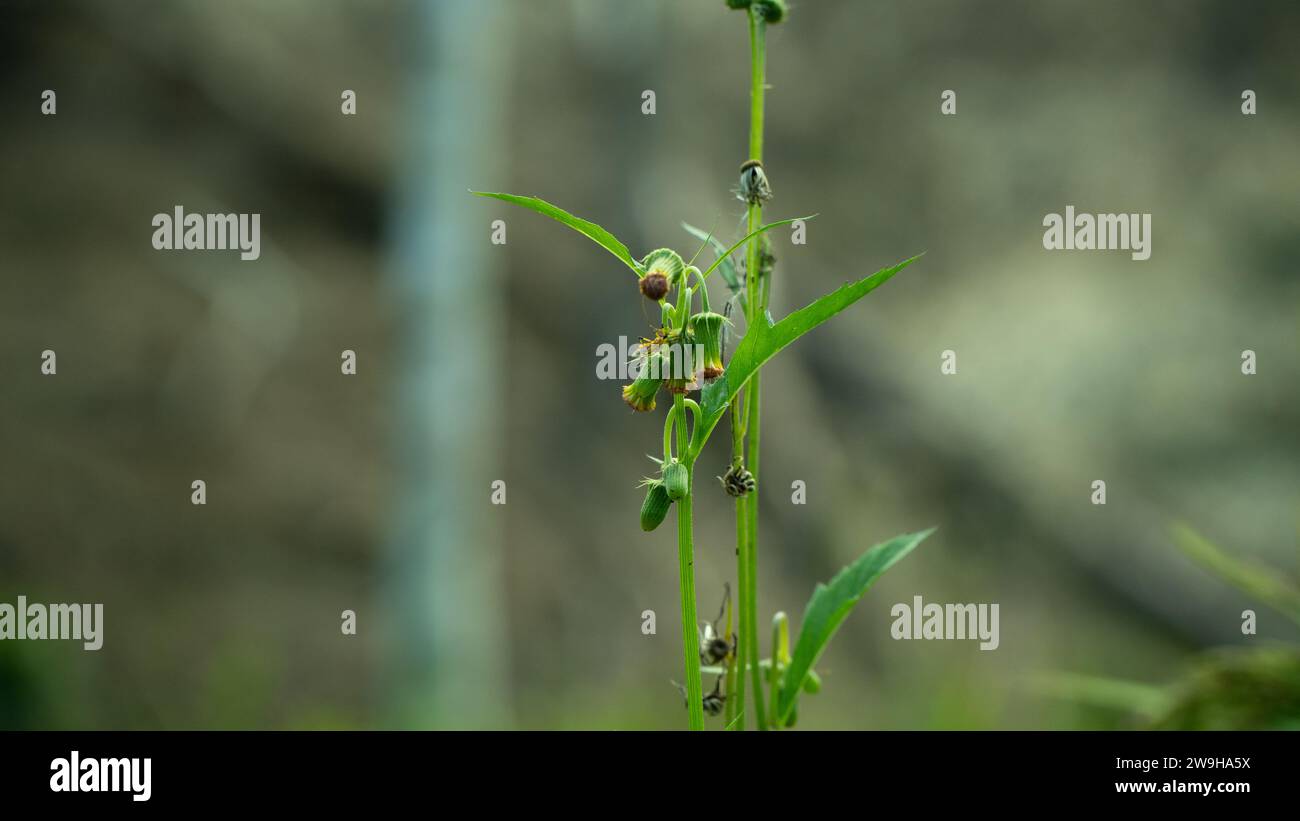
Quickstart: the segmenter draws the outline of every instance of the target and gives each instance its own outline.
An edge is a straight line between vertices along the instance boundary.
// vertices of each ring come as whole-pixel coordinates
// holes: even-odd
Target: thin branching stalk
[[[677,451],[679,457],[687,469],[690,480],[687,493],[678,502],[678,548],[680,591],[683,629],[683,643],[689,728],[693,730],[703,730],[703,697],[700,666],[700,657],[693,562],[692,519],[692,500],[694,488],[693,463],[687,448],[687,417],[684,396],[675,392],[671,418],[676,425]]]

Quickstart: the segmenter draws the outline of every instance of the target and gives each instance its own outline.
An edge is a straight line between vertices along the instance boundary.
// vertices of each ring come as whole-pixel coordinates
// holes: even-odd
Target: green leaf
[[[723,260],[718,266],[718,270],[733,295],[742,292],[742,285],[739,280],[735,265],[726,253],[726,245],[713,234],[683,222],[682,227],[693,236],[703,242],[708,242],[714,250],[716,256]]]
[[[1168,695],[1160,686],[1131,681],[1060,672],[1033,675],[1026,680],[1027,688],[1039,695],[1107,709],[1153,716],[1165,710],[1170,702]]]
[[[1276,570],[1260,563],[1234,557],[1203,537],[1186,524],[1177,523],[1171,528],[1177,546],[1190,557],[1238,588],[1283,613],[1300,624],[1300,591]]]
[[[857,282],[846,285],[791,314],[774,325],[769,317],[754,323],[741,341],[721,377],[705,387],[701,395],[701,435],[694,440],[701,444],[693,448],[692,458],[697,455],[712,430],[724,414],[730,402],[754,373],[770,358],[793,341],[860,299],[920,257],[917,255],[891,267],[883,269]]]
[[[775,723],[781,727],[793,710],[806,678],[833,635],[853,607],[876,579],[933,532],[933,528],[922,532],[900,535],[887,542],[874,546],[834,577],[828,585],[818,584],[804,612],[799,635],[791,661],[784,677],[775,708]]]
[[[773,228],[803,220],[809,220],[814,218],[818,215],[814,214],[808,216],[785,219],[763,225],[746,235],[723,252],[708,269],[703,272],[703,278],[707,279],[714,269],[719,267],[723,261],[729,258],[730,254],[750,239]]]
[[[492,192],[470,191],[475,195],[497,199],[533,210],[565,224],[599,244],[619,259],[640,277],[644,274],[642,267],[633,259],[625,245],[601,226],[575,216],[539,198]]]

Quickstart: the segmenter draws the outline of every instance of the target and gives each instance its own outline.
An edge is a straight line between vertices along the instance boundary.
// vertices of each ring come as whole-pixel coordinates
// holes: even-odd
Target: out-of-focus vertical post
[[[501,727],[510,723],[502,529],[503,508],[490,504],[492,481],[502,478],[504,353],[500,265],[504,249],[490,244],[490,209],[466,190],[501,182],[507,59],[511,23],[501,4],[456,0],[416,4],[408,31],[404,117],[390,265],[400,358],[394,371],[397,481],[392,507],[395,515],[382,596],[387,626],[385,688],[389,724],[404,727]]]

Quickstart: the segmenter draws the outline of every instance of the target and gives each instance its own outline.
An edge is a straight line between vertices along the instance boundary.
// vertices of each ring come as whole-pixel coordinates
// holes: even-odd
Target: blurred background
[[[596,371],[598,345],[650,334],[650,317],[629,273],[597,246],[544,217],[466,194],[473,189],[537,195],[607,227],[639,256],[662,245],[693,253],[683,220],[732,238],[743,209],[731,192],[748,144],[748,43],[744,16],[717,0],[394,2],[203,0],[128,3],[3,1],[0,31],[0,601],[104,602],[104,649],[85,653],[76,642],[0,642],[0,728],[673,728],[684,727],[673,529],[642,534],[636,519],[663,415],[633,415]],[[1294,2],[805,2],[769,32],[766,165],[775,192],[770,219],[817,213],[803,246],[776,230],[775,316],[921,250],[925,259],[780,356],[765,370],[759,622],[784,609],[796,623],[812,588],[877,541],[937,524],[940,530],[871,589],[819,663],[825,688],[800,706],[801,728],[1077,728],[1162,726],[1298,726],[1297,628],[1283,612],[1181,551],[1169,528],[1181,520],[1276,587],[1294,589],[1298,558],[1300,311],[1299,8]],[[260,212],[262,257],[153,251],[151,217],[179,205],[189,212]],[[1043,250],[1041,219],[1070,205],[1081,211],[1152,213],[1152,257]],[[890,607],[918,595],[928,602],[998,602],[1001,645],[890,640]],[[734,568],[733,508],[719,488],[696,501],[700,615],[711,615]],[[726,436],[716,436],[698,469],[705,485],[726,468]],[[1257,92],[1258,115],[1241,115],[1242,89]],[[1258,611],[1258,635],[1241,635],[1245,608]],[[57,115],[40,114],[42,90],[57,91]],[[40,374],[44,349],[57,351],[58,375]],[[956,116],[939,114],[944,89],[957,92]],[[207,505],[189,503],[194,479],[207,482]],[[340,374],[342,351],[357,352],[357,375]],[[1257,352],[1258,374],[1241,374],[1242,350]],[[340,632],[341,611],[356,611],[357,636]],[[942,351],[957,353],[957,375],[940,374]],[[1091,504],[1093,480],[1107,481],[1107,504]],[[356,116],[340,113],[343,90],[356,91]],[[489,242],[495,219],[507,222],[507,244]],[[807,504],[790,504],[793,481],[806,482]],[[657,634],[641,634],[646,609],[658,614]],[[656,113],[642,114],[642,91],[655,91]]]

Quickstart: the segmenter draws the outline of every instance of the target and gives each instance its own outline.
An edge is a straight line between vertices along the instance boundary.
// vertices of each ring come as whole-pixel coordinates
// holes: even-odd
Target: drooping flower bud
[[[658,391],[663,384],[667,371],[666,357],[659,351],[653,351],[639,361],[640,367],[638,374],[632,383],[622,387],[622,395],[625,402],[635,410],[644,412],[654,410],[656,404],[655,397]]]
[[[771,24],[776,24],[782,22],[786,15],[787,11],[785,0],[753,0],[753,4],[766,23]]]
[[[741,9],[748,8],[751,4],[753,0],[725,0],[726,6],[731,9]]]
[[[669,499],[676,501],[686,496],[689,491],[689,473],[685,465],[675,459],[664,465],[662,473],[663,477],[663,483]]]
[[[672,342],[664,347],[664,359],[667,369],[667,386],[670,392],[683,394],[699,389],[698,375],[702,369],[704,360],[702,349],[689,333],[678,334]]]
[[[648,489],[640,514],[640,524],[643,531],[650,532],[656,529],[665,519],[669,508],[672,502],[662,481],[656,480],[651,480],[646,485]]]
[[[703,359],[703,378],[708,381],[718,378],[725,372],[722,360],[722,331],[726,318],[722,315],[709,311],[696,314],[690,319],[690,329],[696,345],[701,346]]]
[[[645,297],[655,302],[664,298],[675,283],[680,279],[684,264],[679,254],[667,248],[650,252],[641,262],[647,273],[639,280],[639,288]]]

